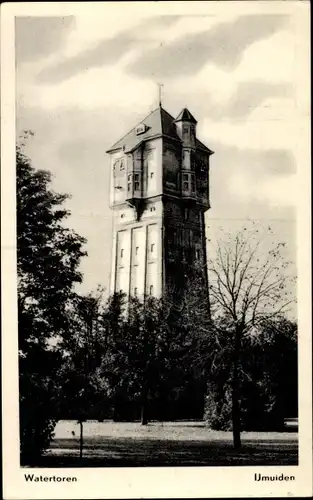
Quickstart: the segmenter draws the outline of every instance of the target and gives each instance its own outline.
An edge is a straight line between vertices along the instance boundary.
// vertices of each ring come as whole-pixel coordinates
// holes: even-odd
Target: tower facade
[[[213,152],[198,140],[196,132],[197,121],[187,109],[183,109],[176,119],[160,106],[107,151],[110,156],[111,177],[110,194],[110,205],[113,211],[113,239],[110,293],[122,291],[128,296],[135,296],[142,298],[146,295],[159,297],[167,293],[177,296],[188,287],[196,275],[207,285],[206,248],[204,214],[210,208],[209,193],[209,161]]]

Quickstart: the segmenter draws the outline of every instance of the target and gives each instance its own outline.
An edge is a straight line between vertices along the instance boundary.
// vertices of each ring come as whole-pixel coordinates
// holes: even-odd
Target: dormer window
[[[136,129],[136,135],[140,135],[144,133],[145,133],[146,129],[146,128],[145,124],[141,124],[137,126]]]

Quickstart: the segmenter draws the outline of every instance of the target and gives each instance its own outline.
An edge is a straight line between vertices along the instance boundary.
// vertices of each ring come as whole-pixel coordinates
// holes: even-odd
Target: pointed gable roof
[[[197,121],[190,112],[187,108],[183,108],[183,109],[179,114],[175,121],[177,122],[182,121],[188,121],[192,123],[197,123]]]
[[[175,120],[166,110],[159,106],[158,108],[153,111],[139,123],[146,126],[146,131],[138,135],[136,133],[136,129],[139,124],[129,132],[121,139],[115,143],[112,147],[107,150],[107,153],[123,148],[129,152],[136,148],[141,143],[150,139],[165,136],[180,141],[180,139],[176,131]]]
[[[176,119],[165,110],[159,106],[124,136],[105,152],[110,153],[124,148],[125,152],[131,152],[143,142],[152,139],[160,137],[166,137],[181,142],[181,140],[177,133],[175,122],[183,120],[188,120],[194,123],[198,123],[191,114],[185,107]],[[196,148],[208,153],[211,155],[214,153],[197,138],[196,139]],[[136,133],[136,129],[139,124],[144,124],[146,128],[145,132],[138,135]]]

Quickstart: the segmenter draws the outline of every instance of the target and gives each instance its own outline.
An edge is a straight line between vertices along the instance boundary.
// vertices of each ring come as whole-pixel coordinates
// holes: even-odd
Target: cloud
[[[187,98],[188,102],[187,107],[190,107],[195,115],[200,117],[205,115],[210,116],[210,119],[220,120],[231,119],[241,119],[246,118],[252,113],[259,108],[270,106],[272,105],[272,99],[293,99],[293,89],[291,84],[287,83],[274,83],[256,80],[251,80],[232,84],[231,91],[229,97],[223,95],[223,91],[221,88],[218,97],[213,88],[205,89],[198,88],[194,93],[183,95],[183,91],[178,91],[174,95],[173,100],[179,107],[179,103],[184,102]],[[220,80],[221,87],[224,81]]]
[[[126,33],[121,33],[114,38],[102,41],[94,48],[92,48],[71,58],[67,58],[63,61],[43,69],[38,75],[38,82],[53,84],[62,82],[76,75],[94,68],[105,66],[116,62],[128,51],[133,47],[136,42],[127,31]]]
[[[35,61],[43,58],[53,53],[63,46],[69,33],[75,28],[75,16],[67,16],[65,17],[16,17],[15,22],[15,36],[16,58],[17,64],[24,62]]]
[[[177,21],[180,16],[159,16],[152,18],[143,20],[133,28],[121,32],[110,38],[102,40],[93,47],[83,51],[72,57],[67,57],[62,61],[44,68],[38,75],[38,81],[41,83],[59,83],[92,68],[101,67],[117,63],[123,56],[135,47],[140,46],[145,42],[149,42],[149,33],[162,28],[166,28]]]
[[[248,82],[241,82],[237,87],[236,91],[225,106],[211,107],[212,116],[216,118],[230,117],[231,118],[242,118],[247,116],[254,110],[260,106],[269,98],[275,97],[284,99],[292,97],[292,86],[288,84],[283,84],[258,81],[252,81]]]
[[[211,181],[212,203],[217,213],[221,211],[228,214],[230,218],[236,213],[244,212],[246,217],[251,215],[255,207],[261,212],[267,210],[271,207],[277,209],[288,209],[294,205],[296,201],[290,195],[294,185],[297,168],[293,152],[288,149],[245,149],[227,145],[221,141],[214,141],[209,144],[215,152],[211,160]]]
[[[239,17],[233,22],[221,23],[208,30],[184,36],[175,41],[162,44],[154,50],[147,50],[134,62],[129,64],[127,68],[129,72],[145,78],[175,78],[192,74],[199,71],[209,60],[217,65],[222,67],[229,71],[233,70],[240,62],[245,49],[258,40],[269,37],[285,26],[288,17],[284,15],[248,15]]]

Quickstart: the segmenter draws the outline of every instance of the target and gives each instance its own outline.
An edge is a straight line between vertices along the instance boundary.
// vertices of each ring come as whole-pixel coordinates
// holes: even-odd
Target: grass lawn
[[[212,431],[206,428],[203,422],[168,422],[163,424],[158,422],[152,422],[147,426],[142,426],[138,423],[115,423],[107,420],[101,423],[89,421],[84,424],[84,440],[83,459],[79,458],[79,425],[72,421],[59,421],[55,429],[55,436],[46,454],[38,466],[47,467],[96,467],[153,466],[231,466],[254,465],[297,465],[298,460],[297,432],[267,433],[242,432],[242,449],[238,451],[232,448],[232,432],[222,432]]]

